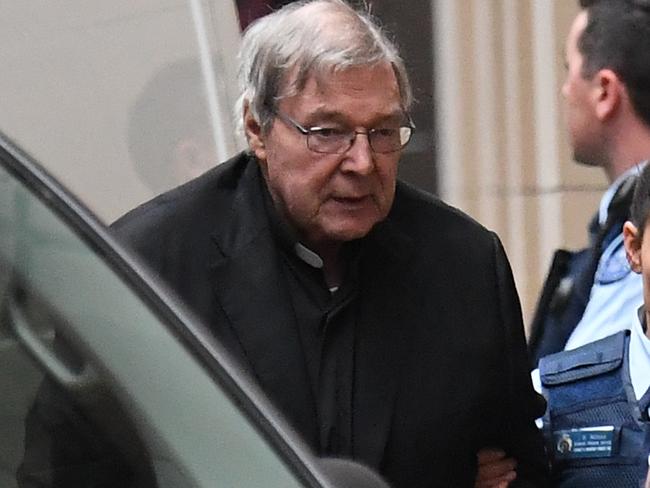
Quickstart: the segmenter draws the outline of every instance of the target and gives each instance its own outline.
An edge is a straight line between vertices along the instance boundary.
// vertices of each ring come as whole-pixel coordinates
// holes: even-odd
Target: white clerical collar
[[[302,260],[311,266],[315,268],[322,269],[323,265],[323,261],[321,257],[316,253],[305,246],[299,242],[294,243],[294,250],[297,256]]]
[[[308,248],[299,242],[296,242],[294,246],[294,250],[296,254],[301,260],[305,262],[309,265],[313,267],[318,269],[322,269],[323,265],[323,261],[321,257],[316,253],[312,251]],[[328,288],[332,294],[339,290],[339,286],[333,286]]]

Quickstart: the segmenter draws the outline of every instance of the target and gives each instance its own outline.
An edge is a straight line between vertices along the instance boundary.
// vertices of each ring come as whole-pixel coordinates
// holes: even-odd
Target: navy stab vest
[[[540,373],[543,391],[548,403],[547,411],[544,417],[544,434],[552,467],[553,485],[562,488],[640,488],[647,472],[647,460],[650,449],[650,426],[647,415],[650,394],[646,393],[638,403],[629,376],[629,331],[622,331],[616,334],[574,350],[557,353],[540,359]]]

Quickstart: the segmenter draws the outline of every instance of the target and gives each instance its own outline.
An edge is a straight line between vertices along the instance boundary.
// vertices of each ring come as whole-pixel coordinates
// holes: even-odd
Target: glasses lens
[[[409,142],[412,135],[413,130],[412,127],[406,126],[402,126],[404,127],[400,127],[400,143],[403,148],[408,142]]]
[[[387,153],[397,151],[404,147],[410,140],[412,129],[407,126],[396,129],[378,129],[369,133],[369,142],[373,150],[378,153]]]
[[[322,129],[308,134],[307,141],[308,148],[315,152],[324,153],[344,153],[350,146],[351,137],[349,133],[330,129]]]
[[[341,131],[333,129],[319,129],[310,132],[307,136],[307,145],[310,150],[320,153],[333,153],[338,154],[346,152],[350,148],[355,136],[355,132]],[[406,126],[397,128],[375,129],[366,133],[372,150],[377,153],[388,153],[397,151],[403,148],[410,140],[412,133],[412,127]]]

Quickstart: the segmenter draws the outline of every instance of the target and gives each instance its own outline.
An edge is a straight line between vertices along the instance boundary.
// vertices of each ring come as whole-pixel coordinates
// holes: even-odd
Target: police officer
[[[622,225],[627,218],[630,199],[640,163],[650,157],[650,85],[648,71],[650,60],[650,2],[643,0],[580,0],[581,10],[574,21],[566,45],[567,76],[562,91],[565,100],[567,123],[575,160],[579,163],[602,168],[611,184],[602,198],[599,209],[590,226],[590,246],[578,252],[557,251],[540,298],[533,322],[529,346],[534,367],[544,355],[567,349],[571,349],[604,337],[628,326],[627,316],[641,304],[641,279],[631,271],[626,261],[621,235]]]
[[[537,366],[540,358],[552,353],[581,346],[630,327],[631,319],[642,302],[642,281],[639,275],[632,273],[626,259],[621,232],[627,218],[636,177],[650,155],[650,11],[650,0],[579,0],[581,8],[572,25],[565,47],[567,74],[563,89],[568,129],[575,160],[579,163],[602,168],[610,183],[590,227],[590,247],[577,252],[557,251],[538,304],[532,326],[529,347],[533,368]],[[504,451],[497,447],[478,453],[479,469],[476,482],[477,487],[505,486],[513,479],[516,460],[507,457]],[[541,390],[538,370],[533,372],[533,384]]]
[[[650,218],[650,166],[646,166],[638,181],[631,210],[631,221],[625,222],[622,237],[632,271],[643,276],[645,305],[639,309],[638,318],[629,316],[631,330],[624,330],[576,349],[554,354],[540,359],[540,372],[542,388],[549,407],[542,421],[548,449],[552,462],[555,486],[582,488],[598,486],[624,488],[638,488],[648,471],[647,461],[650,450],[650,424],[648,413],[650,401],[650,330],[647,325],[650,312]]]
[[[575,349],[563,351],[541,358],[539,370],[533,371],[533,381],[546,398],[548,406],[541,423],[552,467],[553,486],[561,488],[590,488],[595,487],[638,488],[646,476],[650,449],[650,424],[648,412],[650,404],[650,329],[647,324],[650,313],[650,165],[646,165],[637,181],[630,212],[630,221],[624,222],[622,235],[616,238],[623,242],[625,256],[634,275],[641,275],[644,306],[624,317],[630,330],[623,330]],[[501,450],[483,451],[479,453],[479,469],[476,488],[503,488],[512,477],[515,460],[507,458]]]

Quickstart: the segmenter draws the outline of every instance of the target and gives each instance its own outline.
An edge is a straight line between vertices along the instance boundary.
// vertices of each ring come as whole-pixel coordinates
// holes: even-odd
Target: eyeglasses
[[[397,151],[406,146],[410,140],[415,127],[409,119],[408,123],[397,127],[375,128],[364,131],[356,131],[333,127],[312,127],[306,128],[282,112],[276,111],[275,115],[286,124],[293,127],[306,137],[307,146],[310,150],[318,153],[337,154],[344,153],[352,147],[357,135],[361,134],[365,135],[372,150],[377,153],[389,153]]]

